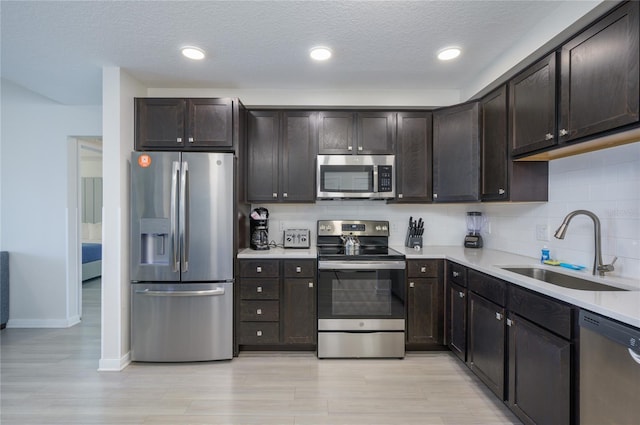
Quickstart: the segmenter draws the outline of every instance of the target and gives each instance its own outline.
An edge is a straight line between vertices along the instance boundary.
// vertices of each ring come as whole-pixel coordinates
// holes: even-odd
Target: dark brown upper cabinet
[[[503,86],[484,97],[481,101],[482,106],[481,169],[481,201],[548,201],[548,161],[528,162],[512,161],[508,151],[508,106],[507,87]]]
[[[251,111],[248,115],[247,168],[247,202],[315,202],[315,168],[316,136],[316,113],[305,111]]]
[[[136,129],[135,150],[192,150],[213,151],[219,150],[228,151],[233,150],[234,146],[233,129],[233,98],[135,98]]]
[[[630,124],[637,123],[639,119],[640,85],[639,58],[639,16],[640,2],[628,2],[606,16],[562,46],[561,53],[560,80],[560,117],[558,134],[560,142],[564,143]]]
[[[516,156],[557,145],[556,130],[556,83],[557,79],[556,66],[556,53],[554,52],[528,68],[509,82],[510,101],[509,106],[509,122],[510,126],[509,135],[512,155]]]
[[[478,201],[480,196],[480,102],[472,102],[433,111],[433,201],[438,202],[455,202]]]
[[[335,111],[321,111],[318,115],[319,138],[318,143],[318,153],[323,154],[394,154],[396,123],[396,114],[392,112],[377,111],[363,112]]]
[[[396,201],[401,202],[427,202],[432,200],[432,166],[431,162],[433,148],[432,143],[432,114],[428,112],[399,112],[397,117],[396,166]]]

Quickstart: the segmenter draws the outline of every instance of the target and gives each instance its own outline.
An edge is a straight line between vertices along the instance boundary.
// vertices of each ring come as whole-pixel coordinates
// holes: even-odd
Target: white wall
[[[403,245],[409,216],[424,218],[426,223],[424,245],[461,245],[466,231],[466,211],[482,211],[489,222],[483,232],[485,247],[538,258],[542,247],[547,244],[553,257],[564,261],[592,267],[594,253],[593,228],[591,220],[585,217],[577,217],[571,222],[565,240],[553,239],[553,233],[567,213],[577,209],[591,210],[599,216],[602,224],[603,260],[608,264],[614,255],[620,257],[615,265],[616,271],[608,275],[637,279],[640,274],[640,142],[550,162],[549,199],[548,203],[495,204],[489,203],[434,205],[388,205],[378,201],[320,201],[315,204],[301,205],[259,204],[270,210],[270,239],[282,244],[282,228],[311,228],[313,245],[316,240],[316,220],[321,219],[374,219],[389,220],[391,224],[390,244]],[[550,241],[539,241],[535,238],[537,224],[547,225]]]
[[[128,364],[130,347],[129,334],[129,321],[130,317],[129,298],[129,161],[134,145],[134,97],[147,95],[145,88],[118,67],[105,67],[103,71],[103,197],[104,201],[103,214],[103,256],[102,279],[102,343],[99,369],[105,371],[120,370]]]
[[[9,327],[66,327],[79,321],[78,310],[69,303],[76,304],[72,288],[77,287],[77,271],[67,270],[67,258],[70,248],[69,229],[77,225],[78,215],[77,205],[69,195],[69,137],[75,135],[95,135],[101,133],[101,106],[67,106],[58,104],[2,79],[2,95],[1,138],[2,154],[0,171],[1,181],[1,226],[0,249],[10,251],[10,310]]]

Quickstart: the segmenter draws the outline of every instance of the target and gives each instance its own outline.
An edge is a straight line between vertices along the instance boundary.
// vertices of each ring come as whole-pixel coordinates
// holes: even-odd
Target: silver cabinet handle
[[[420,270],[421,273],[426,273],[426,267],[424,266],[422,266]]]
[[[257,315],[262,315],[262,311],[261,309],[257,309],[256,312]]]
[[[348,149],[350,151],[354,150],[353,149],[353,147],[352,146],[348,146],[347,150]]]
[[[272,197],[275,198],[277,198],[277,193],[272,193]]]
[[[398,198],[401,199],[403,198],[403,194],[401,192],[399,195],[398,193]]]
[[[548,133],[545,136],[545,140],[549,140],[553,139],[554,136],[552,135],[554,134]]]
[[[257,273],[261,273],[262,271],[262,267],[258,266],[257,268],[256,266],[256,271]]]
[[[559,135],[561,136],[565,136],[569,134],[569,133],[566,129],[562,129],[559,131]]]
[[[314,283],[312,282],[308,282],[308,286],[309,288],[313,288],[314,287]]]
[[[295,273],[301,273],[302,270],[301,267],[297,266],[295,271],[297,272]]]
[[[256,332],[256,336],[260,337],[262,336],[262,332],[261,330],[257,330]]]
[[[177,143],[182,143],[182,139],[183,138],[179,137],[176,139]]]
[[[193,137],[189,137],[188,140],[189,143],[194,143],[194,139]]]
[[[459,277],[460,275],[460,273],[456,271],[453,271],[452,274],[453,277]]]
[[[362,146],[358,146],[358,151],[363,151],[363,147]]]
[[[286,192],[283,193],[283,198],[288,198],[288,193]]]
[[[498,194],[501,195],[505,194],[505,190],[501,188],[498,190]]]
[[[434,193],[433,196],[434,199],[437,199],[438,198],[438,194],[436,193]]]
[[[262,293],[263,291],[262,287],[260,286],[259,285],[256,289],[257,293]]]
[[[460,298],[464,298],[465,295],[464,292],[460,292],[458,293],[459,297]]]
[[[415,282],[410,282],[409,285],[410,288],[414,288],[415,286]]]
[[[513,321],[511,319],[507,319],[506,322],[507,326],[511,326],[510,327],[513,325]]]
[[[502,320],[503,316],[504,315],[498,312],[497,311],[495,315],[497,320]]]

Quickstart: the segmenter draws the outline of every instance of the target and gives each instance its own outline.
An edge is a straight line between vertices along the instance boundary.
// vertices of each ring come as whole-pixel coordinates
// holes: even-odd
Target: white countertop
[[[391,247],[405,254],[407,259],[444,259],[452,261],[534,291],[640,328],[640,280],[592,276],[590,268],[580,271],[575,271],[555,266],[541,265],[538,259],[485,248],[479,249],[466,248],[459,246],[427,246],[420,250],[398,246]],[[504,270],[500,266],[535,266],[613,286],[634,289],[630,291],[589,291],[568,289]],[[309,249],[294,249],[272,248],[268,250],[260,251],[245,249],[238,253],[238,259],[315,259],[317,253],[314,246]]]

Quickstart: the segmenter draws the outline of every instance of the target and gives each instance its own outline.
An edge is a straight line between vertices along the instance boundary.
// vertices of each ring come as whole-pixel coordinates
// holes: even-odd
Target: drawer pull
[[[295,273],[301,273],[302,270],[301,267],[297,266],[295,271],[297,272]]]
[[[308,285],[309,288],[313,288],[314,287],[314,283],[313,282],[309,282]]]
[[[257,315],[262,315],[262,311],[261,309],[257,309],[256,312]]]
[[[426,268],[427,267],[423,266],[420,268],[420,272],[422,273],[426,273]]]
[[[465,295],[464,292],[458,292],[459,296],[459,298],[464,298]]]
[[[456,271],[453,271],[452,274],[453,277],[459,277],[460,275],[460,273]]]
[[[415,282],[410,282],[409,285],[410,288],[414,288],[415,286]]]
[[[261,286],[258,286],[256,289],[257,293],[262,293],[263,290]]]
[[[257,268],[256,266],[256,271],[257,273],[261,273],[262,271],[262,267],[258,266]]]
[[[507,319],[506,322],[507,326],[511,326],[510,327],[513,325],[513,321],[511,319]]]
[[[261,330],[257,330],[256,332],[256,336],[259,337],[263,336],[262,335],[262,331]]]
[[[503,314],[502,314],[498,312],[497,311],[495,315],[497,320],[501,321],[503,317]]]

